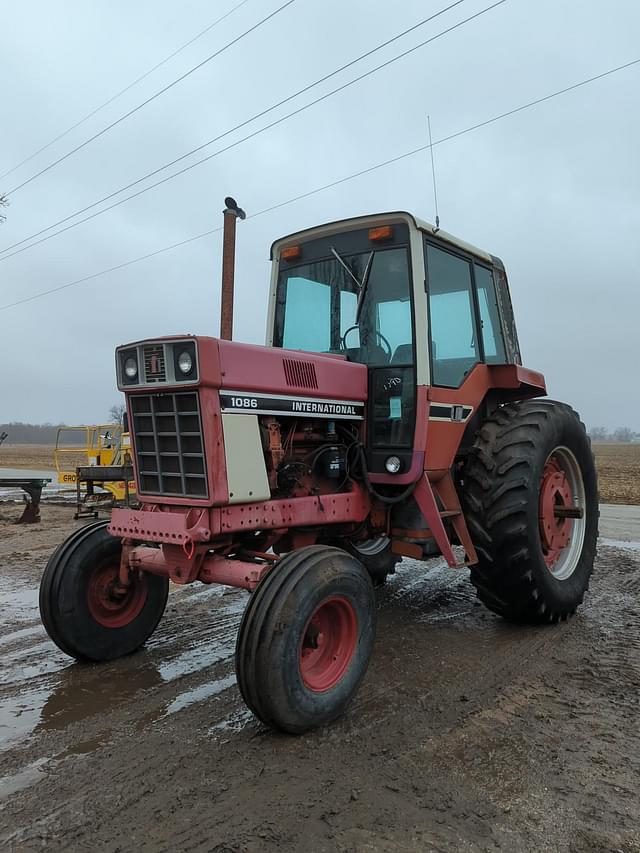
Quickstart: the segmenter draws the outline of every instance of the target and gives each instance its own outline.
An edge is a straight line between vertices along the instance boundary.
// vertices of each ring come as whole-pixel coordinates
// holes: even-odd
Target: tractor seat
[[[409,365],[413,364],[413,344],[402,344],[397,346],[395,351],[391,359],[390,363],[396,365]]]
[[[344,350],[348,360],[361,363],[373,365],[386,365],[390,361],[389,356],[383,348],[376,344],[371,344],[358,347],[348,348]]]

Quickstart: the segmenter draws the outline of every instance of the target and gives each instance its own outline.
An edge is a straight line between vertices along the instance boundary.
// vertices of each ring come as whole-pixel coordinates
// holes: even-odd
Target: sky
[[[75,286],[11,307],[4,307],[221,226],[225,195],[233,195],[250,217],[238,225],[234,338],[253,343],[264,342],[271,241],[288,233],[328,221],[386,210],[406,210],[432,222],[435,215],[430,160],[423,152],[256,217],[251,215],[428,143],[427,114],[436,140],[640,57],[640,5],[634,0],[509,0],[316,105],[126,203],[8,259],[0,250],[0,421],[90,423],[103,421],[120,396],[115,385],[114,348],[128,341],[171,334],[218,334],[222,234],[218,232]],[[637,244],[640,227],[640,64],[434,147],[441,228],[502,258],[508,271],[524,364],[545,373],[550,396],[573,404],[588,425],[640,427],[640,387],[636,363],[640,302]],[[247,0],[219,24],[60,140],[0,180],[0,193],[8,193],[7,221],[0,227],[1,251],[217,136],[450,4],[452,0],[385,3],[374,0],[296,0],[261,26],[94,141],[13,193],[14,188],[131,110],[281,6],[286,0]],[[238,2],[142,0],[102,3],[27,1],[4,5],[0,33],[0,175],[13,168],[233,8]],[[492,0],[465,0],[446,13],[319,86],[201,152],[200,157],[239,139],[492,4]]]

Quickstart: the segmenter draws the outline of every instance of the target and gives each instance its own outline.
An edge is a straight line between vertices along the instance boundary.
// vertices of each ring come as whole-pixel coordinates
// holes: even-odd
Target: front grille
[[[147,383],[166,382],[166,370],[164,348],[162,344],[156,345],[144,346],[143,351],[145,378]]]
[[[131,395],[130,402],[133,421],[132,427],[137,465],[139,491],[146,494],[199,498],[208,497],[208,492],[199,399],[197,392],[182,392],[142,395]]]

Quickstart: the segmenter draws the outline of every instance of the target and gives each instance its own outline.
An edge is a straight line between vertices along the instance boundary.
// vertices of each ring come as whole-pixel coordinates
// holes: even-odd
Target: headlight
[[[385,464],[386,469],[389,474],[396,474],[400,471],[401,465],[401,461],[399,457],[395,456],[391,456],[386,459]]]
[[[128,357],[124,363],[124,372],[127,377],[132,380],[137,376],[138,372],[138,365],[136,359],[132,357]]]
[[[188,374],[192,369],[193,365],[192,356],[186,351],[184,351],[179,355],[177,363],[180,370],[183,374]]]

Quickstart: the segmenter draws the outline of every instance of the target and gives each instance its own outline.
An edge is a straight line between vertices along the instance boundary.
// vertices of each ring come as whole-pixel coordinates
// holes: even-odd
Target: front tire
[[[358,688],[367,668],[375,639],[375,599],[371,581],[362,564],[341,550],[326,546],[310,546],[286,555],[263,580],[253,594],[245,611],[238,635],[236,649],[236,674],[240,690],[247,705],[262,722],[271,727],[296,734],[327,724],[342,713]]]
[[[583,600],[593,568],[598,530],[598,500],[596,471],[588,436],[576,413],[568,405],[548,400],[533,400],[507,404],[496,411],[481,427],[463,470],[463,499],[467,523],[480,561],[471,568],[471,580],[481,601],[492,611],[512,621],[536,623],[553,623],[571,616]]]
[[[121,540],[113,537],[105,530],[109,520],[101,520],[75,531],[54,553],[48,562],[40,586],[39,602],[42,621],[51,639],[65,653],[79,660],[106,661],[130,654],[141,646],[151,636],[164,612],[168,594],[169,579],[147,573],[132,574],[131,585],[126,593],[119,592],[116,585],[120,566]]]

